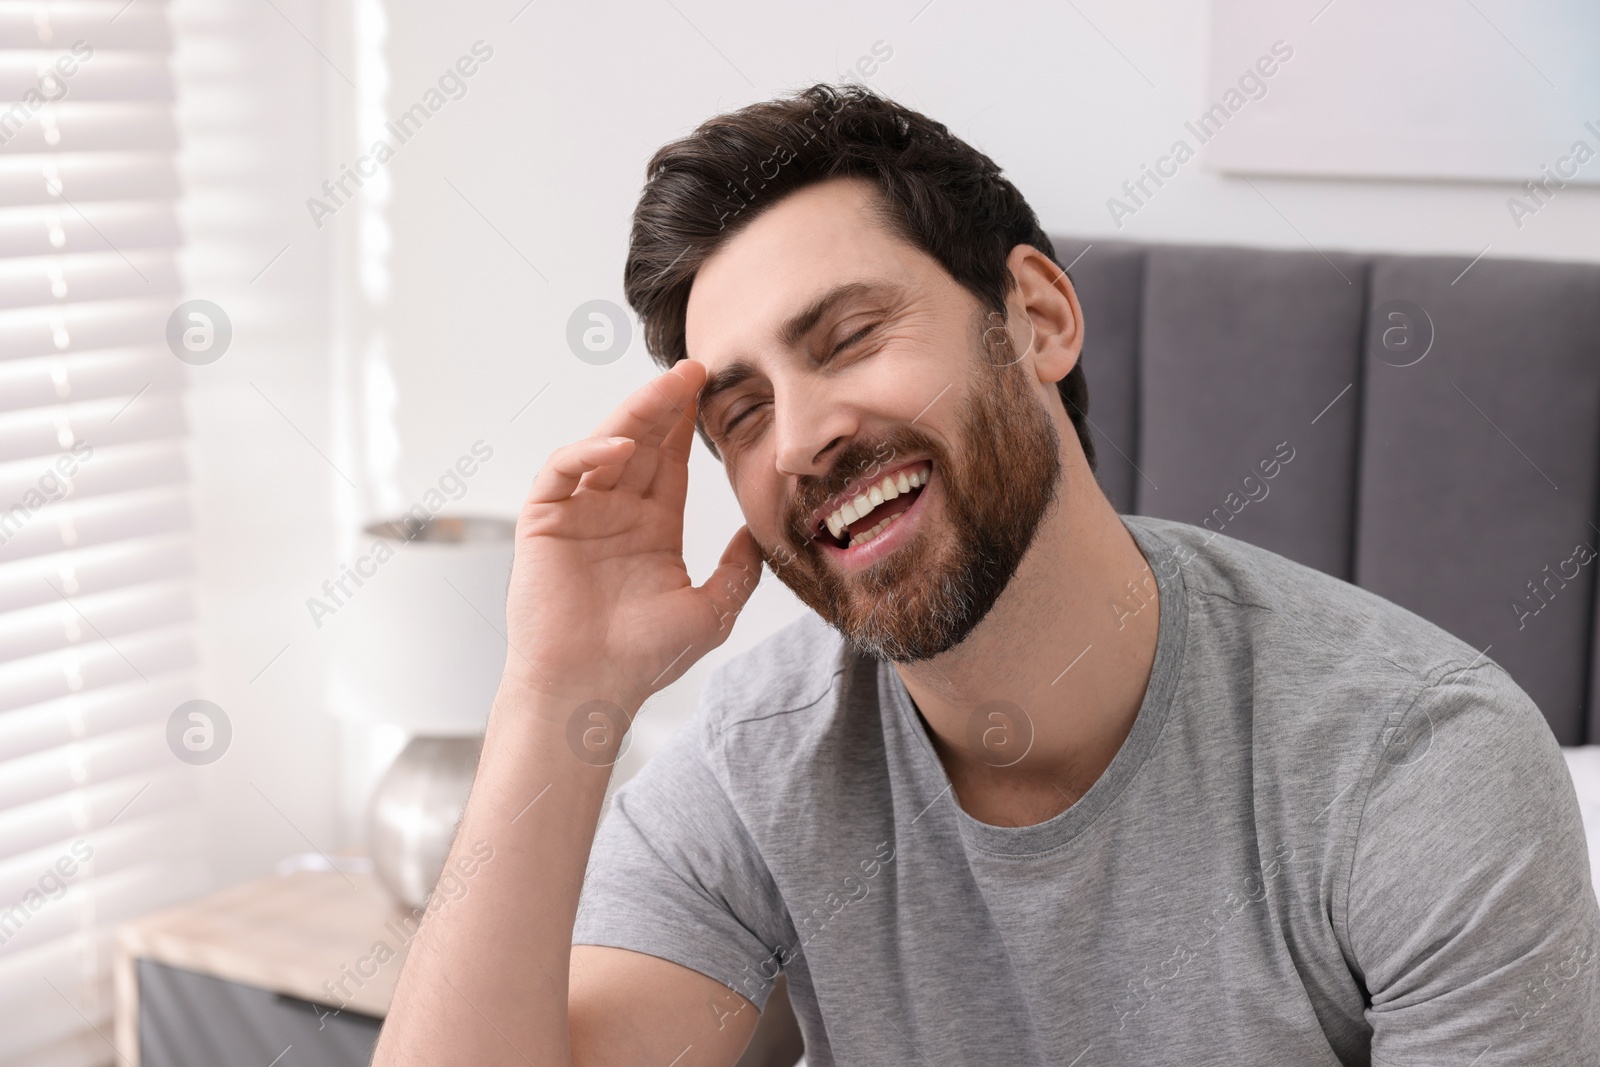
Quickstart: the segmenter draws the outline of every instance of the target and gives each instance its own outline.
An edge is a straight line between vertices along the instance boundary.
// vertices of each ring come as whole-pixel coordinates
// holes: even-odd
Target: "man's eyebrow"
[[[886,294],[897,289],[891,283],[879,281],[854,281],[840,284],[830,289],[783,322],[778,332],[779,342],[786,347],[794,347],[821,322],[826,315],[840,304],[850,300]],[[736,359],[727,366],[711,374],[698,394],[698,412],[704,412],[715,397],[758,375],[758,369],[746,359]]]
[[[733,388],[759,373],[756,367],[746,360],[738,359],[727,366],[711,374],[699,392],[697,404],[697,416],[702,416],[711,401],[718,395]]]
[[[890,283],[878,281],[872,282],[855,281],[838,285],[829,290],[784,322],[778,333],[778,338],[783,347],[794,347],[836,306],[848,300],[887,293],[895,288]]]

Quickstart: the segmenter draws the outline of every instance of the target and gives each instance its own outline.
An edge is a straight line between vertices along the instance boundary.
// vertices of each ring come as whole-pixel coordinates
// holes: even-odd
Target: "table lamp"
[[[372,540],[366,552],[341,570],[336,618],[327,620],[334,637],[329,674],[329,703],[339,716],[358,725],[399,727],[410,738],[379,782],[370,802],[366,826],[375,872],[401,903],[421,908],[438,879],[475,772],[482,735],[506,657],[504,611],[512,561],[515,524],[509,519],[475,516],[408,516],[368,525],[364,531]]]

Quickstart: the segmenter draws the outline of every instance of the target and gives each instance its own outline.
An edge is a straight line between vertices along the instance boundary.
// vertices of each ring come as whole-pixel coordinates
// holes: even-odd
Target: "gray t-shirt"
[[[896,671],[856,652],[813,614],[715,672],[692,721],[615,794],[591,856],[573,941],[648,952],[716,978],[761,1007],[781,966],[805,1037],[808,1065],[1287,1065],[1587,1065],[1600,1063],[1600,921],[1577,799],[1557,743],[1535,704],[1492,659],[1393,603],[1256,547],[1179,522],[1124,516],[1159,583],[1159,635],[1150,683],[1131,732],[1105,772],[1075,804],[1046,822],[1018,828],[984,824],[964,812]]]

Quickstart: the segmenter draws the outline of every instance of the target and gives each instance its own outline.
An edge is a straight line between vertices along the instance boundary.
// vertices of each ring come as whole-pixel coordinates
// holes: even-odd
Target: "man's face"
[[[697,274],[686,313],[687,351],[709,370],[699,417],[721,455],[750,528],[775,574],[805,602],[867,653],[902,662],[926,659],[956,646],[983,619],[1011,579],[1055,497],[1061,473],[1059,434],[1044,407],[1046,392],[999,322],[929,256],[893,233],[873,212],[875,187],[859,179],[840,179],[803,188],[769,209],[712,256]]]

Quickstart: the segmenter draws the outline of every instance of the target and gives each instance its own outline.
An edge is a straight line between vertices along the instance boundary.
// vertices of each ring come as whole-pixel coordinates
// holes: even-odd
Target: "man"
[[[1600,922],[1575,795],[1555,741],[1536,706],[1491,659],[1399,607],[1265,551],[1185,524],[1116,514],[1093,480],[1079,302],[1032,211],[992,162],[926,118],[862,90],[818,88],[716,118],[656,154],[637,213],[625,278],[653,355],[672,369],[630,396],[589,438],[558,450],[537,478],[521,516],[508,614],[511,651],[456,850],[493,845],[465,896],[429,916],[416,940],[377,1054],[380,1064],[734,1064],[780,971],[785,975],[811,1064],[1593,1064],[1600,1055]],[[620,735],[644,700],[725,639],[764,562],[816,612],[714,674],[695,719],[619,791],[597,838],[593,832]],[[722,460],[746,519],[705,586],[692,586],[680,555],[688,455],[696,428]]]

